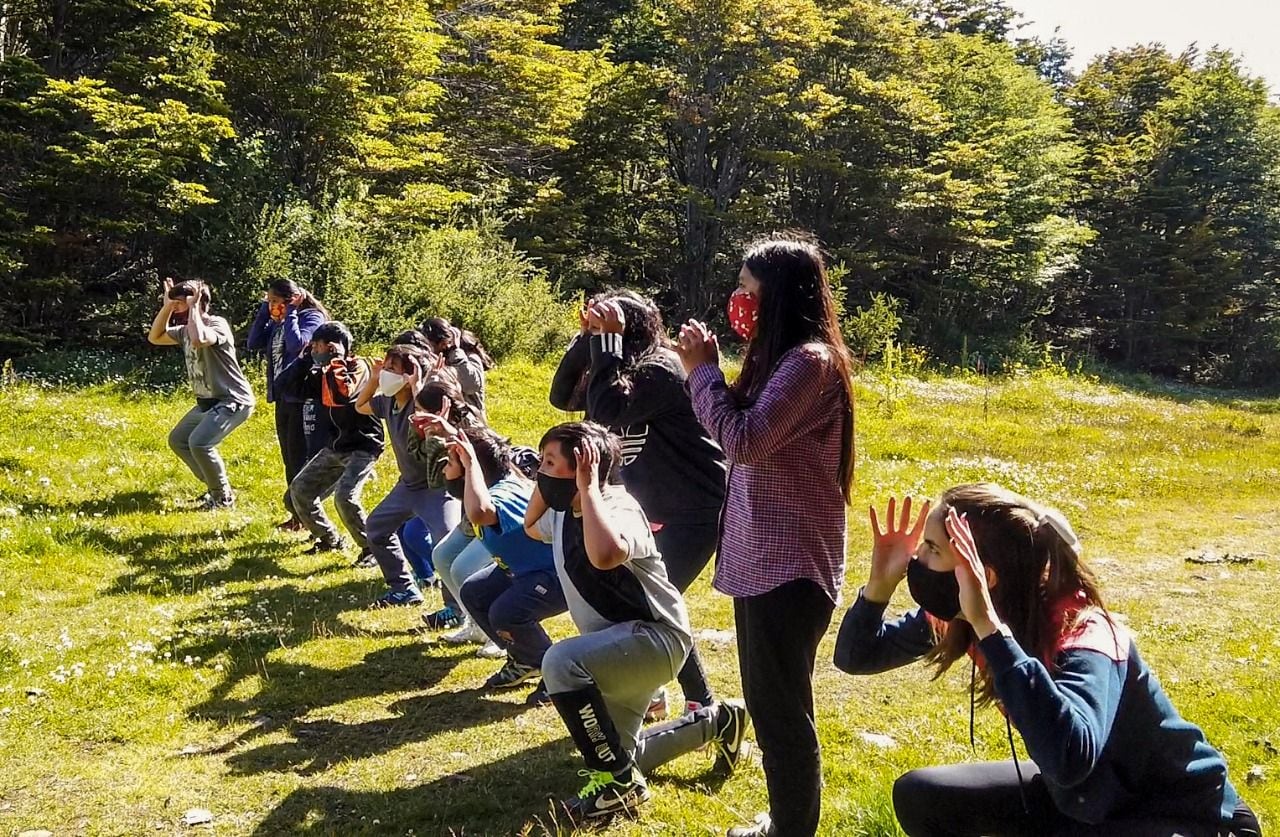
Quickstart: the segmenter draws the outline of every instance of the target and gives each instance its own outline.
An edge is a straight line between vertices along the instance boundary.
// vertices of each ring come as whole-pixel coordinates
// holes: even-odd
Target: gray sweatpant
[[[217,447],[232,431],[248,420],[253,411],[253,405],[224,400],[207,411],[195,406],[182,417],[169,434],[168,441],[171,448],[204,485],[215,500],[222,500],[233,496],[224,464]]]
[[[643,773],[707,744],[714,738],[717,710],[714,706],[702,708],[681,718],[642,731],[644,716],[655,690],[673,679],[687,657],[691,646],[688,640],[662,623],[631,621],[557,642],[545,654],[542,665],[542,678],[549,694],[572,692],[594,685],[602,695],[623,747],[633,754],[636,764]]]
[[[441,489],[431,489],[424,486],[414,488],[398,482],[390,492],[375,508],[368,518],[367,527],[369,547],[377,561],[388,585],[396,592],[417,588],[397,534],[399,527],[415,515],[426,524],[434,544],[439,544],[461,520],[461,503]]]
[[[340,453],[326,446],[312,458],[294,478],[290,485],[292,508],[314,537],[328,544],[336,544],[341,540],[338,531],[325,512],[321,501],[330,493],[334,494],[335,507],[339,517],[358,547],[363,550],[368,548],[365,513],[361,503],[361,493],[365,483],[371,475],[378,457],[373,453],[360,450]]]

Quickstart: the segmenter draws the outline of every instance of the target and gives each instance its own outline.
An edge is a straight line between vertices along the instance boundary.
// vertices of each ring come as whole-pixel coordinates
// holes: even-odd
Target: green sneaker
[[[563,807],[571,820],[576,823],[596,818],[608,817],[620,813],[632,814],[641,805],[652,797],[641,772],[633,766],[618,775],[603,771],[580,770],[579,775],[588,779],[586,786],[573,798],[563,801]]]

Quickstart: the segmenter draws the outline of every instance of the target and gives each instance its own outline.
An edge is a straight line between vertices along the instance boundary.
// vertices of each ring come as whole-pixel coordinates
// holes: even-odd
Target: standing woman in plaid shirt
[[[728,312],[732,328],[748,342],[741,374],[731,386],[720,371],[717,339],[704,324],[692,320],[681,329],[678,351],[686,371],[695,414],[725,452],[731,469],[713,586],[733,598],[740,668],[748,710],[756,725],[770,797],[770,813],[758,815],[753,824],[732,829],[729,837],[772,835],[808,837],[816,833],[820,815],[821,766],[813,703],[812,676],[817,647],[830,622],[845,569],[846,509],[854,468],[851,360],[843,343],[821,253],[814,244],[779,238],[756,244],[746,253]]]

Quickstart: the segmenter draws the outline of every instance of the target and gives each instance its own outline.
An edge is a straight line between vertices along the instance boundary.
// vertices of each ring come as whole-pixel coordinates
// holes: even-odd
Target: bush
[[[350,326],[364,353],[375,353],[399,332],[414,327],[428,317],[441,316],[477,334],[494,357],[523,356],[539,360],[562,347],[577,326],[572,305],[563,301],[546,275],[489,224],[428,230],[402,241],[382,242],[380,232],[346,215],[340,205],[324,213],[300,205],[265,210],[260,218],[252,273],[261,288],[274,278],[288,277],[318,294],[335,318]]]

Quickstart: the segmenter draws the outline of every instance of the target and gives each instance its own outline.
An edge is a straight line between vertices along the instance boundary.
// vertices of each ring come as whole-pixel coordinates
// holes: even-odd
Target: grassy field
[[[70,391],[19,384],[5,389],[0,434],[0,833],[42,828],[61,834],[539,834],[559,831],[547,800],[578,789],[577,762],[553,708],[526,709],[519,695],[489,695],[476,689],[496,665],[418,633],[416,611],[364,609],[383,586],[375,571],[350,569],[343,560],[302,556],[304,541],[274,532],[281,474],[267,405],[223,447],[241,502],[234,511],[200,514],[183,507],[202,490],[166,448],[166,432],[188,405],[187,396],[102,387]],[[1280,822],[1280,627],[1273,608],[1280,599],[1280,404],[1177,391],[1140,392],[1074,378],[1029,375],[995,382],[866,378],[859,383],[857,499],[850,517],[848,597],[865,576],[869,543],[864,507],[892,492],[933,495],[953,483],[989,478],[1061,507],[1077,526],[1114,609],[1125,617],[1177,705],[1226,751],[1236,785],[1268,822]],[[861,680],[842,675],[829,662],[835,623],[820,654],[817,678],[825,771],[823,834],[896,835],[888,791],[896,774],[922,764],[1007,756],[1003,724],[993,710],[979,714],[977,753],[968,744],[967,671],[932,682],[921,667]],[[650,777],[656,800],[639,818],[603,828],[607,835],[716,834],[765,806],[764,779],[756,760],[725,781],[711,776],[709,757],[690,755]],[[545,405],[549,369],[515,362],[494,372],[490,386],[494,426],[527,443],[562,416]],[[738,694],[730,605],[703,578],[688,597],[715,688],[725,697]],[[365,495],[370,507],[388,489],[395,469],[388,456]],[[182,815],[195,807],[213,812],[212,826],[185,827]],[[1198,565],[1185,559],[1210,551],[1242,561]],[[552,631],[565,636],[572,628],[561,616]]]

